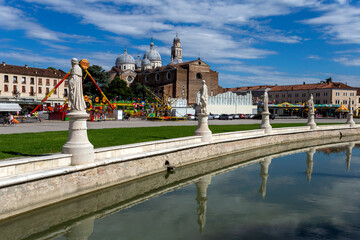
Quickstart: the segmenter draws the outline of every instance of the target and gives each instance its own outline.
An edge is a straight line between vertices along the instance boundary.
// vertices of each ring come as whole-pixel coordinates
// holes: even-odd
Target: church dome
[[[139,54],[137,58],[135,61],[135,67],[137,68],[141,68],[142,63],[142,59],[141,61]]]
[[[180,42],[180,38],[178,37],[178,33],[176,33],[176,36],[173,40],[173,42]]]
[[[116,66],[120,66],[122,64],[135,64],[135,60],[134,59],[131,55],[127,54],[127,49],[125,49],[123,54],[120,55],[116,60],[115,64]]]
[[[152,38],[150,46],[150,50],[149,50],[145,53],[143,58],[146,58],[150,60],[151,61],[161,61],[161,57],[158,51],[154,49],[154,45],[153,40]]]
[[[168,64],[168,65],[172,65],[182,63],[182,60],[177,57],[175,57],[175,58],[171,60]]]
[[[151,65],[150,61],[147,57],[146,59],[146,55],[143,60],[141,62],[141,66],[143,67]]]

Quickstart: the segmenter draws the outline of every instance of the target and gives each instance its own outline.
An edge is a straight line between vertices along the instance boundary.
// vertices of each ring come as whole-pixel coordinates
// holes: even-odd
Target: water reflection
[[[311,177],[313,170],[313,161],[314,155],[316,151],[316,148],[313,147],[311,148],[306,152],[307,154],[307,166],[306,173],[308,181],[309,182],[311,182]]]
[[[202,233],[205,227],[206,222],[206,218],[207,198],[207,191],[208,187],[211,183],[211,175],[207,175],[201,178],[200,179],[200,180],[195,183],[197,191],[197,195],[196,199],[198,207],[197,206],[198,221],[197,221],[200,227],[200,232]]]
[[[307,214],[281,215],[292,203],[286,202],[283,191],[277,192],[276,187],[294,182],[293,176],[279,177],[280,171],[275,167],[280,165],[278,159],[287,156],[299,156],[300,165],[285,167],[281,173],[283,175],[292,169],[301,169],[300,179],[304,180],[304,153],[306,153],[306,172],[307,180],[311,182],[313,171],[314,154],[318,149],[327,154],[334,152],[345,151],[347,170],[351,169],[350,164],[353,153],[355,143],[348,140],[358,140],[360,137],[349,139],[345,137],[342,143],[335,143],[339,139],[323,139],[319,141],[310,141],[265,147],[206,161],[180,168],[173,174],[161,173],[124,184],[119,185],[31,212],[23,215],[0,222],[0,239],[12,240],[17,239],[51,239],[55,238],[72,240],[83,239],[119,239],[119,233],[114,230],[113,235],[107,229],[110,219],[116,217],[116,230],[124,228],[122,233],[126,235],[132,233],[133,237],[123,237],[127,239],[146,239],[140,232],[144,230],[144,224],[152,224],[143,220],[143,216],[155,215],[148,217],[154,221],[164,217],[164,225],[178,235],[173,239],[196,239],[202,237],[209,239],[209,232],[220,231],[226,231],[221,227],[229,218],[229,223],[238,221],[239,227],[245,225],[257,232],[258,227],[264,227],[266,223],[256,224],[259,219],[268,220],[266,213],[274,220],[282,223],[284,219],[291,218],[294,222],[299,221],[303,217],[308,220]],[[293,199],[300,212],[302,207],[307,201],[321,205],[320,202],[333,201],[332,196],[312,196],[308,198],[304,198],[301,194]],[[321,176],[325,179],[323,183],[334,182],[329,178],[337,172],[330,172],[330,174],[316,175],[320,179],[310,185],[306,184],[305,190],[309,191],[314,185],[318,190]],[[160,206],[165,206],[173,204],[174,214],[167,214],[162,210],[154,210]],[[271,165],[271,195],[266,197],[270,163]],[[152,232],[147,239],[151,239],[155,236],[159,239],[167,239],[159,233]],[[242,174],[236,174],[230,179],[221,176],[242,170]],[[102,237],[95,230],[105,228],[106,236]],[[262,180],[259,193],[257,193],[259,176],[259,169]],[[202,234],[198,237],[191,229],[191,223],[199,236],[199,229]],[[184,195],[180,195],[183,190],[194,187]],[[188,206],[186,198],[187,193],[192,198]],[[163,199],[161,203],[151,204],[156,199]],[[188,236],[179,229],[185,229],[190,232]],[[143,212],[141,208],[146,204],[150,205]],[[129,226],[133,217],[136,226]],[[284,161],[283,163],[295,164],[296,161]],[[131,216],[121,213],[135,212]],[[286,193],[286,199],[291,198],[291,194]],[[173,226],[165,225],[173,222],[177,223]],[[317,164],[316,171],[323,169]],[[231,197],[236,199],[235,203],[230,201]],[[278,198],[279,202],[272,202],[274,198]],[[315,144],[324,144],[319,147],[314,147]],[[344,165],[344,157],[339,160]],[[220,184],[222,178],[227,181]],[[163,195],[169,198],[165,202]],[[253,163],[260,163],[260,170],[257,165]],[[320,163],[317,154],[316,161]],[[241,210],[237,209],[241,204]],[[253,217],[258,215],[262,217]],[[188,222],[184,221],[189,218]]]
[[[268,172],[269,166],[271,163],[272,157],[270,156],[266,156],[260,163],[261,168],[260,173],[261,178],[262,176],[262,181],[261,186],[259,190],[259,193],[261,193],[263,199],[264,199],[266,195],[266,191],[267,181],[269,175]]]

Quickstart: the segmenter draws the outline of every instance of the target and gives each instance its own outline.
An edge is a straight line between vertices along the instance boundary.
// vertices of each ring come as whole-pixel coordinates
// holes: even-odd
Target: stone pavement
[[[171,126],[196,126],[198,122],[193,120],[183,121],[151,121],[136,119],[130,119],[132,120],[116,121],[88,122],[88,129],[118,128],[141,127]],[[63,131],[68,130],[69,125],[68,121],[43,120],[42,122],[30,123],[20,123],[13,126],[6,126],[0,125],[0,134],[27,133],[35,132],[58,131]],[[209,120],[209,125],[226,125],[249,124],[260,124],[262,120],[243,119],[238,120]],[[306,123],[307,119],[276,119],[270,121],[270,124],[275,123]],[[315,123],[345,123],[347,119],[315,119]],[[355,119],[355,123],[360,123],[360,119]]]

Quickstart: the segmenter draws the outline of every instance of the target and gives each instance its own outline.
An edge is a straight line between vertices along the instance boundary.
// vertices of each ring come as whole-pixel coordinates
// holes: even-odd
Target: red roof
[[[47,69],[36,68],[25,66],[19,66],[2,63],[1,65],[0,63],[0,72],[3,73],[32,76],[44,77],[57,78],[63,78],[66,74],[65,72],[60,69],[59,70]]]
[[[357,88],[351,87],[345,84],[338,82],[332,82],[328,83],[324,83],[308,84],[293,85],[277,86],[273,86],[270,91],[272,92],[277,91],[286,91],[305,90],[325,89],[340,89],[357,90]]]

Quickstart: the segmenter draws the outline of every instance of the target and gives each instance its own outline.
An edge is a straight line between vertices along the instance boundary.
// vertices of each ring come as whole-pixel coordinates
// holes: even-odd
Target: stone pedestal
[[[306,126],[310,126],[310,129],[316,129],[316,122],[315,124],[314,117],[315,113],[309,113],[308,118],[308,120]]]
[[[198,115],[198,126],[194,133],[195,136],[202,136],[202,140],[203,142],[207,142],[211,141],[212,137],[212,133],[209,128],[208,125],[208,114],[204,114],[200,113]]]
[[[94,162],[94,150],[93,145],[89,142],[87,134],[87,120],[89,115],[84,111],[71,111],[67,116],[69,119],[69,137],[67,142],[63,145],[62,152],[68,154],[72,154],[72,165],[78,165],[90,163]]]
[[[262,117],[262,121],[260,127],[260,129],[265,129],[265,133],[270,133],[272,132],[272,128],[270,124],[270,120],[269,117],[270,113],[268,111],[264,111],[261,113]]]
[[[351,109],[348,114],[346,124],[349,124],[351,128],[352,127],[355,127],[355,123],[353,119],[353,113]]]

